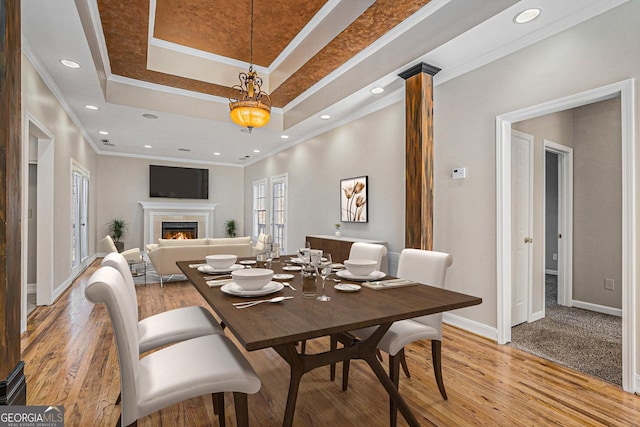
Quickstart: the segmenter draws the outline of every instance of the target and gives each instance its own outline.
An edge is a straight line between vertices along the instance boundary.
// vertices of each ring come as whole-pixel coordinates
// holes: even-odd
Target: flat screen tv
[[[149,174],[149,193],[150,197],[176,198],[187,199],[208,199],[209,169],[203,169],[150,165]]]

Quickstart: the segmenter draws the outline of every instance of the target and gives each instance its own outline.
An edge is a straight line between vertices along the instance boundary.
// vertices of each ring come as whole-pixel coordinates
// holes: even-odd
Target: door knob
[[[529,237],[525,237],[524,239],[524,243],[532,243],[533,241],[533,239]]]

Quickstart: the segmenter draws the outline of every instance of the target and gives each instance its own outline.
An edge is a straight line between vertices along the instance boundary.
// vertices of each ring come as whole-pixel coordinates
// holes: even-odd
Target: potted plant
[[[340,226],[341,228],[341,223],[336,223],[335,226],[336,229],[335,236],[339,238],[341,237]]]
[[[111,236],[118,251],[118,252],[122,252],[124,249],[124,242],[120,241],[128,227],[128,225],[125,220],[117,218],[112,220],[108,224],[108,231]]]
[[[235,219],[230,219],[225,222],[225,226],[226,232],[228,237],[236,237],[236,231],[237,225]]]

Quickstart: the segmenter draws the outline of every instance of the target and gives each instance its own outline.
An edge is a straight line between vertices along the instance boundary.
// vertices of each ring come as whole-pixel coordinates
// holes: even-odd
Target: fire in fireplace
[[[174,221],[168,222],[162,221],[162,239],[193,239],[197,238],[198,232],[198,222],[176,222]]]

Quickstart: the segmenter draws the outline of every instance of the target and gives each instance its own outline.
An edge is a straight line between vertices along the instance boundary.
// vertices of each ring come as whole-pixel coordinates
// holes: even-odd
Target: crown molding
[[[76,126],[86,141],[97,154],[99,150],[96,143],[84,127],[81,122],[68,103],[57,85],[40,60],[34,52],[30,45],[22,34],[21,40],[22,46],[22,52],[29,61],[45,84],[60,104],[72,121]]]

